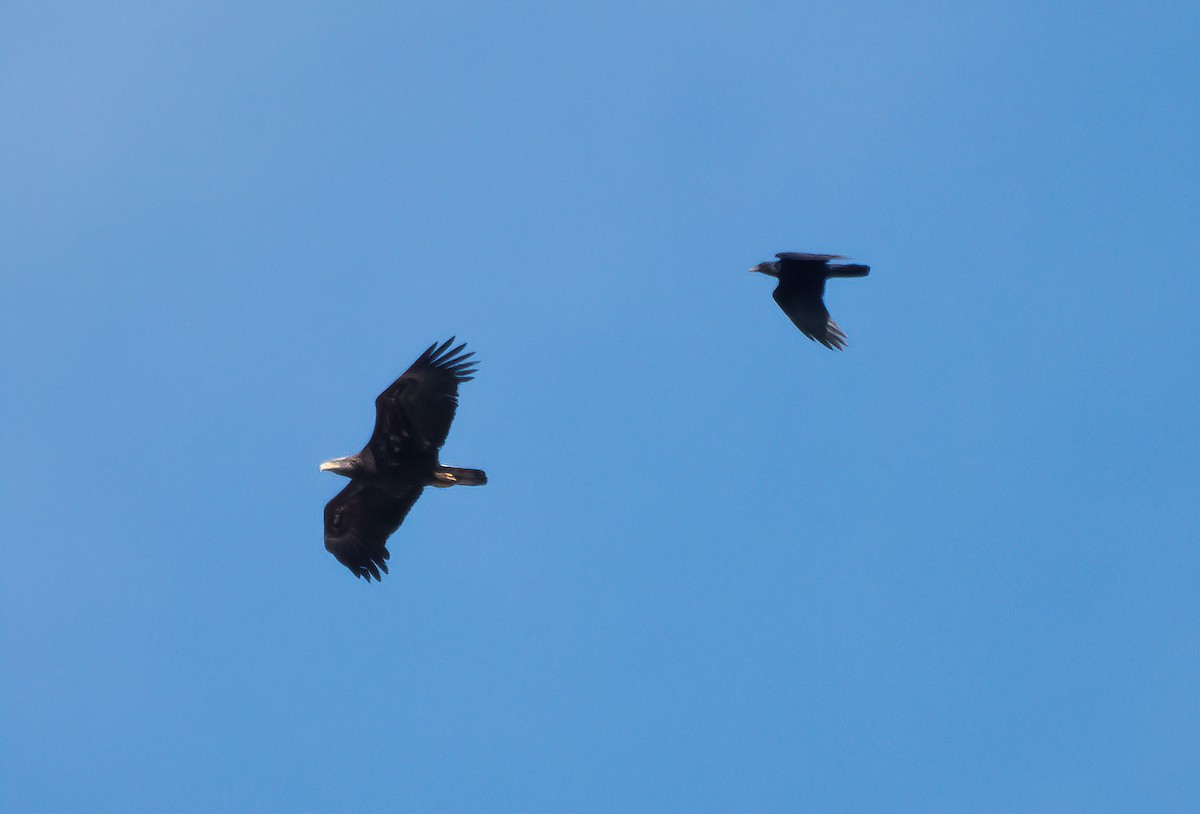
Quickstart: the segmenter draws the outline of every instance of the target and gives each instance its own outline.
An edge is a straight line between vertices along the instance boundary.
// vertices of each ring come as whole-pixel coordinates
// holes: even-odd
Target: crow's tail
[[[855,264],[836,264],[828,266],[827,273],[827,277],[842,277],[846,278],[855,277],[863,277],[868,275],[870,270],[870,266]]]

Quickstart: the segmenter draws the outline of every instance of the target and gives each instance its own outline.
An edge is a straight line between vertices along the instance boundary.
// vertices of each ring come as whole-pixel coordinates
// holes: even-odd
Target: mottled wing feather
[[[471,353],[463,353],[464,344],[451,348],[454,337],[444,343],[431,345],[404,374],[376,398],[376,422],[369,445],[377,453],[394,456],[440,448],[444,444],[456,411],[459,384],[471,379],[476,370]]]
[[[388,570],[386,562],[390,555],[386,547],[387,538],[396,531],[422,492],[422,486],[394,489],[388,489],[359,480],[353,480],[329,502],[324,509],[325,547],[357,577],[380,579]]]

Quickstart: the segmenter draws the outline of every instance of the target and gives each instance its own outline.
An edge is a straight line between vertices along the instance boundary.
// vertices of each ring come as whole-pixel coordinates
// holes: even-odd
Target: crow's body
[[[786,252],[777,254],[778,261],[759,264],[749,270],[776,277],[779,282],[773,293],[774,300],[805,336],[832,349],[842,350],[846,344],[844,332],[831,317],[823,301],[826,280],[832,277],[862,277],[869,273],[869,266],[853,264],[831,264],[829,260],[844,259],[839,256]]]

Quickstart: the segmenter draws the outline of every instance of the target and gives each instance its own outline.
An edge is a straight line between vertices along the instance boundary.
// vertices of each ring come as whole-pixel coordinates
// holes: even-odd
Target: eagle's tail
[[[867,276],[870,270],[869,266],[857,264],[834,264],[827,267],[826,277],[860,277]]]
[[[487,474],[482,470],[439,465],[435,471],[432,485],[440,487],[447,487],[457,485],[477,486],[487,484]]]

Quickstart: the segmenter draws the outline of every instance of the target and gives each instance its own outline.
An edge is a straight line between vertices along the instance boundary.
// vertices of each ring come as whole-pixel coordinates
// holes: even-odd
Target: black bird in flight
[[[841,256],[790,252],[776,254],[778,261],[761,263],[748,270],[779,278],[779,282],[773,293],[773,298],[784,312],[805,336],[831,349],[845,349],[846,335],[830,316],[823,301],[826,280],[832,277],[861,277],[869,275],[869,266],[854,264],[830,264],[830,260],[846,259]]]
[[[483,485],[488,481],[484,471],[440,465],[438,454],[447,437],[457,407],[459,383],[473,379],[477,362],[470,360],[474,353],[462,353],[465,343],[451,349],[454,337],[440,345],[434,343],[392,384],[375,400],[376,418],[371,438],[359,454],[323,462],[319,468],[349,477],[351,482],[327,504],[324,511],[325,547],[357,577],[381,579],[380,572],[388,573],[386,539],[396,531],[426,486]]]

